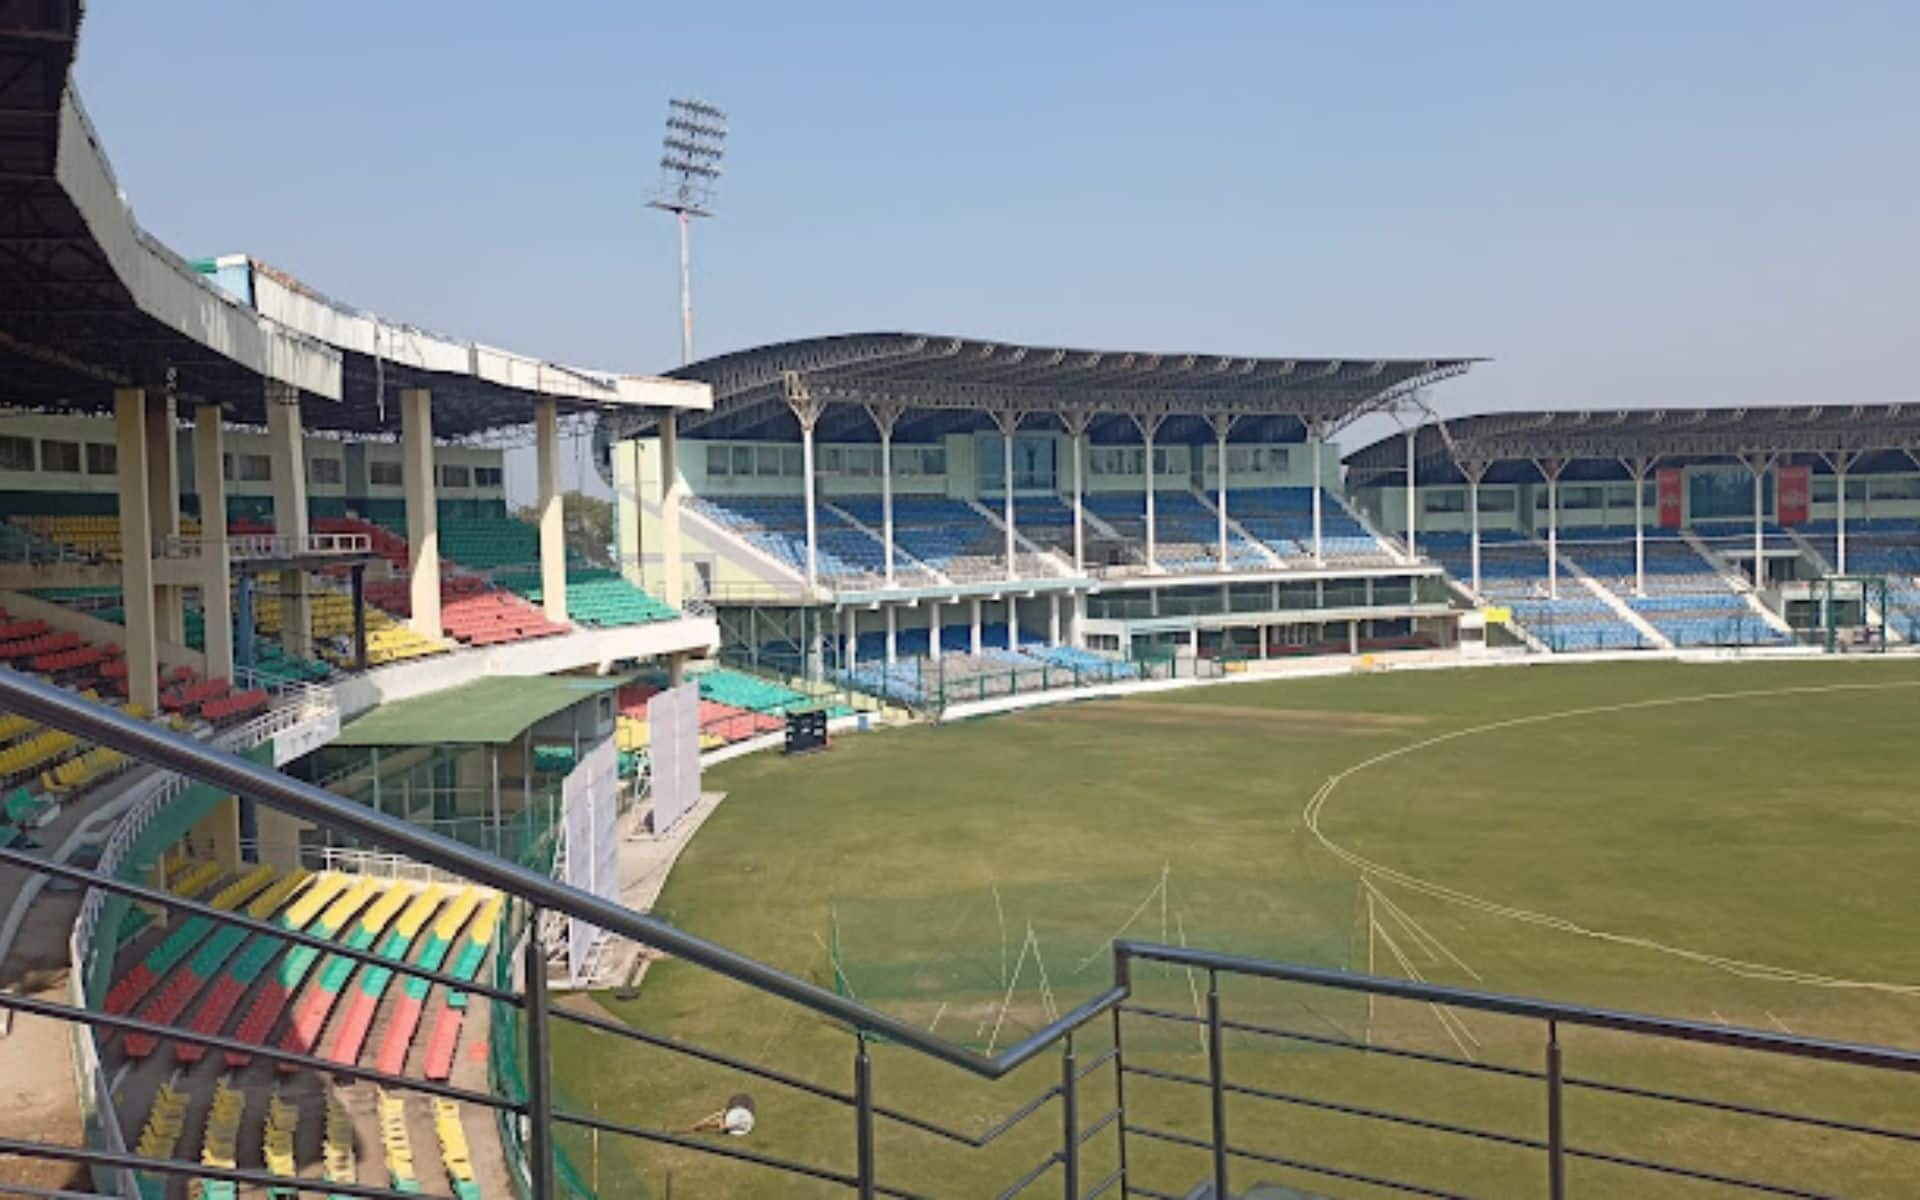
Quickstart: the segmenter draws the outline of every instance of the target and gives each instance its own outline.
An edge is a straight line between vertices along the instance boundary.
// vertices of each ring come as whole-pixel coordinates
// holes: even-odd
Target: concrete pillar
[[[566,582],[566,557],[562,494],[560,488],[560,455],[557,400],[543,399],[536,404],[535,421],[540,561],[544,611],[549,621],[567,623]]]
[[[1078,649],[1086,649],[1085,621],[1086,617],[1086,593],[1076,591],[1072,594],[1071,603],[1069,636],[1071,645]]]
[[[1227,439],[1229,422],[1222,422],[1217,427],[1217,519],[1218,553],[1220,570],[1227,570],[1229,563],[1228,475],[1227,470],[1228,444]]]
[[[1256,627],[1259,640],[1259,659],[1266,662],[1270,657],[1270,647],[1271,627],[1263,624]]]
[[[941,643],[941,620],[940,605],[937,600],[928,600],[927,605],[929,635],[928,656],[937,658],[942,652]]]
[[[1003,480],[1004,532],[1006,577],[1010,580],[1017,578],[1016,559],[1016,523],[1014,493],[1014,433],[1012,428],[1003,425],[1003,464],[1005,473]]]
[[[275,534],[291,541],[296,550],[305,543],[309,525],[301,423],[297,388],[270,380],[265,387],[274,506]],[[280,585],[283,649],[292,657],[313,658],[313,651],[309,583],[303,572],[287,572]]]
[[[403,389],[400,393],[402,412],[402,475],[409,547],[411,628],[421,635],[438,639],[443,636],[441,612],[440,560],[437,544],[437,516],[430,390],[424,389]]]
[[[892,481],[892,429],[890,424],[880,427],[880,440],[881,472],[882,477],[884,581],[887,587],[894,586],[896,578],[895,561],[893,488]]]
[[[1480,517],[1478,498],[1480,474],[1476,471],[1468,476],[1468,502],[1470,516],[1471,586],[1476,595],[1480,594],[1482,579],[1482,559]]]
[[[1836,521],[1836,556],[1835,569],[1838,574],[1845,575],[1847,571],[1847,462],[1843,457],[1835,469]]]
[[[208,676],[232,679],[235,665],[233,615],[227,536],[226,496],[223,469],[223,413],[217,405],[204,405],[196,408],[194,432],[195,483],[201,509],[202,575],[201,591],[205,634],[205,650]],[[254,631],[247,629],[244,636],[251,638]]]
[[[1645,578],[1644,489],[1644,477],[1637,474],[1633,482],[1634,496],[1635,549],[1635,595],[1642,596],[1646,595]]]
[[[814,437],[814,421],[801,419],[803,462],[803,496],[805,519],[805,577],[809,591],[817,586],[817,527]]]
[[[1416,429],[1409,429],[1406,433],[1406,502],[1405,507],[1407,559],[1409,563],[1416,562],[1418,557],[1416,539],[1417,513]]]
[[[1009,595],[1006,600],[1007,612],[1007,618],[1006,649],[1011,652],[1018,649],[1019,643],[1019,621],[1016,597]]]
[[[660,420],[661,521],[664,586],[662,600],[677,609],[684,601],[684,587],[680,522],[680,504],[683,493],[677,462],[677,415],[670,410],[663,413]]]
[[[1142,427],[1144,454],[1145,493],[1144,504],[1147,567],[1151,571],[1157,571],[1157,537],[1155,503],[1155,425],[1149,424]]]
[[[1557,504],[1557,480],[1558,470],[1548,480],[1549,520],[1548,551],[1548,563],[1549,597],[1558,599],[1558,570],[1557,555],[1558,533]]]
[[[158,642],[154,597],[149,482],[147,465],[146,400],[144,389],[128,388],[114,391],[117,468],[129,700],[158,712]]]
[[[1355,655],[1359,654],[1359,644],[1358,623],[1357,619],[1347,621],[1348,629],[1349,653]]]
[[[1072,437],[1073,471],[1073,526],[1074,564],[1076,575],[1084,573],[1085,566],[1084,549],[1084,483],[1083,479],[1085,436],[1083,428]]]
[[[970,643],[971,653],[976,656],[981,654],[983,647],[982,620],[982,600],[976,596],[971,602],[971,636]]]
[[[889,668],[895,664],[898,656],[897,647],[898,634],[897,607],[890,604],[884,606],[885,636],[885,660]]]
[[[856,611],[850,608],[844,611],[843,648],[842,658],[843,670],[851,671],[857,664],[857,647],[858,643],[857,616]]]
[[[1311,502],[1312,510],[1312,554],[1316,565],[1324,561],[1323,547],[1322,470],[1323,448],[1319,425],[1316,423],[1310,427],[1310,437],[1307,444],[1312,457],[1313,483]]]
[[[176,428],[176,404],[172,395],[149,395],[146,404],[145,434],[147,453],[150,536],[157,547],[180,535],[181,521],[179,498],[180,482]],[[176,586],[155,585],[156,630],[159,639],[178,645],[185,642],[184,589]]]
[[[668,687],[676,687],[685,682],[685,670],[687,655],[683,652],[677,652],[667,655],[668,673]]]
[[[1062,645],[1061,624],[1061,609],[1059,592],[1049,593],[1049,646],[1058,647]]]

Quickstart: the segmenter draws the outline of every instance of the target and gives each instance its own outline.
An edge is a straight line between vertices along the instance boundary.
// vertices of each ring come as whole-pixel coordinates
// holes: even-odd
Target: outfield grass
[[[739,759],[707,775],[729,797],[689,846],[656,908],[668,920],[829,986],[835,934],[849,985],[863,999],[977,1045],[1013,1040],[1048,1014],[1030,958],[1009,1001],[1003,983],[1031,926],[1059,1010],[1098,992],[1110,978],[1104,942],[1132,917],[1129,936],[1405,975],[1384,937],[1372,936],[1361,872],[1316,839],[1301,813],[1328,778],[1401,747],[1421,747],[1344,775],[1317,820],[1326,840],[1405,878],[1377,886],[1429,940],[1370,905],[1408,964],[1429,980],[1820,1036],[1915,1045],[1920,1001],[1880,985],[1920,983],[1920,946],[1912,931],[1920,663],[1639,664],[1410,673],[1217,687],[841,740],[823,757]],[[1897,1143],[1765,1126],[1749,1119],[1574,1091],[1566,1117],[1573,1145],[1766,1177],[1820,1193],[1906,1195],[1920,1156]],[[852,1117],[829,1102],[560,1026],[558,1084],[569,1106],[660,1129],[688,1126],[737,1089],[757,1097],[761,1125],[742,1147],[850,1170]],[[1544,1094],[1534,1082],[1247,1038],[1228,1038],[1229,1073],[1240,1081],[1530,1137],[1544,1136]],[[1684,1050],[1563,1031],[1568,1073],[1920,1128],[1920,1084],[1880,1080],[1849,1068],[1766,1064],[1730,1051]],[[1249,1099],[1229,1106],[1235,1143],[1486,1197],[1545,1194],[1539,1155],[1484,1141],[1382,1127],[1309,1109]],[[826,1022],[675,962],[653,968],[638,1001],[596,1000],[635,1025],[768,1063],[839,1089],[851,1087],[851,1038]],[[1225,985],[1229,1014],[1425,1052],[1538,1069],[1545,1051],[1538,1026],[1473,1015],[1451,1031],[1431,1010],[1237,982]],[[994,1195],[1055,1146],[1059,1116],[1050,1109],[985,1152],[961,1151],[909,1130],[883,1125],[878,1156],[887,1183],[936,1196]],[[1057,1058],[989,1087],[885,1045],[873,1051],[882,1102],[975,1132],[1058,1078]],[[603,1193],[722,1196],[840,1195],[838,1188],[603,1138],[598,1169]],[[1128,1061],[1196,1075],[1206,1067],[1193,1029],[1127,1019]],[[1130,1078],[1132,1119],[1196,1135],[1206,1128],[1205,1094]],[[1580,1194],[1697,1197],[1729,1192],[1576,1162],[1570,1178]],[[1205,1174],[1203,1155],[1130,1139],[1135,1181],[1182,1193]],[[1191,1011],[1192,980],[1148,969],[1136,981],[1147,1002]],[[1385,1193],[1245,1164],[1235,1183],[1271,1179],[1346,1197]],[[1535,916],[1533,921],[1428,894],[1421,880]],[[1110,1069],[1084,1083],[1088,1118],[1112,1106]],[[1088,1144],[1087,1185],[1112,1166],[1111,1132]],[[1111,1044],[1105,1024],[1082,1038],[1084,1056]],[[1832,978],[1832,987],[1780,979],[1774,968]],[[570,1153],[591,1174],[591,1147],[570,1137]],[[1730,971],[1702,954],[1755,963]],[[1716,692],[1713,702],[1648,704]],[[1033,1193],[1058,1195],[1057,1171]]]

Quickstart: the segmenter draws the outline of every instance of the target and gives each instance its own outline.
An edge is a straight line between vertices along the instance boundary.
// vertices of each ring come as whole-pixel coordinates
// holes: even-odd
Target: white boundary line
[[[1361,873],[1379,876],[1416,892],[1491,915],[1629,947],[1644,949],[1723,970],[1739,977],[1847,990],[1858,990],[1912,997],[1920,994],[1920,984],[1851,979],[1736,958],[1656,941],[1642,935],[1590,928],[1568,918],[1507,905],[1395,869],[1337,844],[1320,829],[1320,819],[1328,802],[1342,783],[1367,769],[1442,744],[1487,733],[1586,716],[1743,699],[1844,692],[1920,689],[1920,681],[1892,681],[1876,683],[1849,683],[1707,693],[1587,707],[1507,719],[1440,734],[1374,755],[1329,777],[1308,801],[1302,813],[1304,824],[1323,848]]]

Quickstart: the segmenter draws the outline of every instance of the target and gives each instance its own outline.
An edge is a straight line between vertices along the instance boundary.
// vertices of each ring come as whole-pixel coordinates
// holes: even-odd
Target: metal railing
[[[1537,1157],[1537,1186],[1477,1194],[1567,1196],[1569,1167],[1600,1168],[1714,1185],[1734,1192],[1814,1198],[1833,1194],[1803,1182],[1763,1179],[1710,1157],[1696,1163],[1588,1140],[1602,1130],[1573,1121],[1565,1100],[1577,1093],[1920,1147],[1920,1130],[1599,1077],[1570,1059],[1565,1035],[1574,1029],[1630,1036],[1661,1046],[1717,1047],[1778,1062],[1814,1062],[1909,1076],[1920,1072],[1920,1053],[1465,990],[1174,946],[1115,940],[1112,983],[1001,1052],[987,1054],[668,924],[160,728],[138,723],[32,678],[0,669],[0,709],[22,713],[196,780],[348,832],[426,866],[505,892],[511,899],[494,976],[462,978],[17,849],[0,848],[0,864],[297,944],[488,999],[510,1016],[492,1059],[497,1086],[487,1093],[239,1039],[27,996],[0,994],[0,1009],[200,1046],[483,1107],[499,1114],[506,1141],[524,1148],[524,1192],[535,1200],[590,1194],[556,1144],[559,1132],[611,1137],[781,1177],[820,1181],[865,1196],[918,1198],[939,1188],[886,1182],[881,1174],[913,1166],[923,1152],[880,1154],[916,1137],[963,1154],[1019,1144],[983,1166],[1005,1182],[1000,1200],[1024,1194],[1044,1180],[1066,1198],[1186,1196],[1202,1177],[1223,1200],[1250,1168],[1413,1195],[1467,1196],[1458,1182],[1390,1173],[1391,1155],[1330,1160],[1290,1122],[1244,1119],[1252,1107],[1364,1122],[1368,1129],[1445,1138]],[[577,918],[810,1013],[849,1036],[851,1087],[827,1084],[741,1054],[548,1002],[546,954],[537,935],[544,913]],[[552,1075],[555,1021],[785,1089],[839,1112],[852,1166],[804,1160],[579,1109],[558,1100]],[[1266,1020],[1252,993],[1270,987],[1307,989],[1531,1022],[1540,1058],[1522,1065],[1391,1045],[1331,1024],[1332,1033]],[[1442,1073],[1441,1081],[1472,1076],[1521,1090],[1538,1126],[1530,1131],[1493,1127],[1469,1115],[1423,1116],[1399,1097],[1390,1105],[1312,1093],[1310,1071],[1247,1071],[1254,1041],[1352,1057],[1345,1079],[1388,1062]],[[1000,1106],[1003,1115],[975,1133],[915,1113],[879,1097],[872,1050],[880,1042],[909,1057],[992,1082],[1047,1056],[1057,1071],[1040,1092]],[[214,1167],[99,1149],[0,1138],[0,1153],[80,1163],[112,1178],[129,1171],[274,1187],[286,1182],[259,1170]],[[1195,1002],[1191,1011],[1152,1004],[1136,978],[1143,963],[1186,975]],[[1205,1068],[1189,1070],[1152,1030],[1196,1030]],[[421,1193],[357,1185],[325,1185],[331,1194],[379,1197]],[[1089,1079],[1101,1071],[1113,1100],[1090,1103]],[[1092,1172],[1094,1139],[1111,1141]],[[1110,1025],[1111,1038],[1093,1046],[1097,1024]]]
[[[230,536],[224,540],[228,556],[235,561],[270,560],[312,556],[367,555],[371,553],[371,536],[363,533],[310,533],[303,536],[275,534],[247,534]],[[156,558],[197,560],[206,556],[208,539],[199,536],[173,535],[158,539],[155,548]]]

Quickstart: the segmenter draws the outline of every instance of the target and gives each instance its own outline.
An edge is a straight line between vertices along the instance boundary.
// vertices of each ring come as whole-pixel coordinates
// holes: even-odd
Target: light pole
[[[675,214],[678,223],[683,364],[693,361],[693,324],[690,279],[689,223],[692,217],[710,217],[727,136],[726,113],[712,105],[693,98],[674,98],[669,101],[660,162],[662,177],[660,192],[647,206]]]

